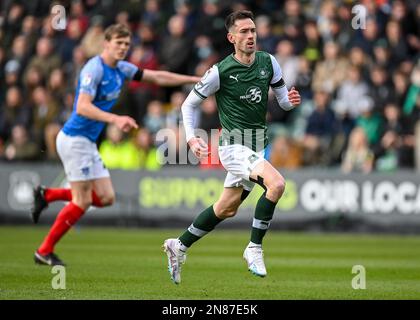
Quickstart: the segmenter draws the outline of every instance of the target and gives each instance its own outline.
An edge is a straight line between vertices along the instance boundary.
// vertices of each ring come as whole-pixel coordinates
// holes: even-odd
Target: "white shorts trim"
[[[265,160],[264,157],[264,150],[256,152],[245,146],[238,144],[232,144],[234,145],[219,146],[219,157],[222,164],[228,172],[224,183],[224,187],[238,187],[242,186],[245,190],[250,191],[254,188],[255,183],[249,180],[250,175],[256,166]]]
[[[66,175],[69,182],[86,181],[109,177],[110,175],[108,170],[103,163],[97,148],[96,144],[85,137],[81,136],[71,136],[67,135],[62,131],[60,131],[56,140],[57,152],[63,164]]]

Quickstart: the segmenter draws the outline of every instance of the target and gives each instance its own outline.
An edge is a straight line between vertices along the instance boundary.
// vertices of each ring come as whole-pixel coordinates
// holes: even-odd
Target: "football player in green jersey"
[[[208,147],[204,140],[196,136],[193,127],[193,110],[208,96],[215,94],[222,130],[219,142],[219,155],[221,163],[228,172],[224,184],[224,190],[216,203],[199,214],[185,232],[178,239],[166,239],[163,246],[168,258],[168,267],[172,279],[177,285],[181,280],[181,264],[185,261],[187,249],[195,242],[215,228],[218,223],[235,215],[239,207],[256,183],[265,189],[256,206],[250,241],[243,254],[249,269],[253,274],[263,277],[267,274],[263,258],[262,241],[272,219],[276,205],[285,190],[285,181],[281,174],[264,158],[264,150],[267,144],[267,130],[266,119],[268,92],[271,87],[281,108],[291,110],[300,103],[300,94],[293,88],[288,92],[283,79],[281,69],[275,58],[266,52],[256,51],[256,29],[252,12],[248,11],[235,11],[226,18],[227,40],[234,45],[235,52],[210,68],[190,93],[182,107],[183,118],[187,141],[191,149],[199,159],[208,156]]]

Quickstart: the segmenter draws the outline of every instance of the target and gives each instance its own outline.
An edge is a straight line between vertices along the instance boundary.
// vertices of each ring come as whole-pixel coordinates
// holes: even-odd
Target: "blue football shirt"
[[[80,93],[85,93],[93,97],[92,103],[97,107],[104,111],[109,112],[116,102],[118,98],[125,80],[132,80],[138,69],[138,67],[126,61],[119,61],[114,69],[103,62],[101,56],[95,56],[88,61],[81,70],[78,81],[73,108],[72,114],[65,124],[62,130],[66,134],[72,136],[83,136],[95,143],[105,125],[105,123],[87,118],[76,113],[76,108],[78,97]]]

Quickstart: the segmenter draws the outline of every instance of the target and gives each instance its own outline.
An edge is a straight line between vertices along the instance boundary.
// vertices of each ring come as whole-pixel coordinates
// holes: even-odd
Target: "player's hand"
[[[129,132],[132,128],[137,129],[138,127],[138,125],[134,119],[128,116],[119,116],[115,117],[114,123],[118,128],[124,132]]]
[[[209,154],[208,150],[208,146],[204,141],[204,140],[198,137],[194,137],[196,138],[191,138],[188,142],[189,145],[195,156],[196,156],[200,159],[207,157]]]
[[[292,105],[295,106],[299,105],[301,101],[301,98],[299,92],[294,88],[296,87],[292,87],[290,91],[288,93],[288,98]]]

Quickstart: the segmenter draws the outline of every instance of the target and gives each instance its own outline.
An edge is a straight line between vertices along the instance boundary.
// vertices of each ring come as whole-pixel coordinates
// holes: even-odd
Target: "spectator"
[[[299,58],[294,54],[294,44],[289,40],[284,39],[284,40],[279,41],[276,47],[276,52],[275,57],[282,69],[284,79],[287,87],[290,88],[295,85],[297,74],[299,62]]]
[[[348,67],[348,62],[346,59],[339,56],[340,53],[338,44],[330,41],[325,44],[323,51],[324,59],[316,63],[312,85],[312,90],[314,91],[327,90],[330,94],[333,93],[345,78]]]
[[[92,18],[90,26],[87,31],[82,38],[81,43],[81,47],[87,59],[92,57],[101,53],[104,39],[103,17],[96,16]]]
[[[106,133],[106,139],[100,144],[99,151],[100,154],[106,167],[110,169],[129,169],[133,170],[138,168],[137,155],[137,151],[134,144],[124,138],[124,134],[119,128],[112,124],[107,126]]]
[[[152,99],[158,99],[159,86],[149,83],[133,81],[129,85],[129,98],[131,102],[130,105],[130,112],[138,122],[141,122],[145,114],[145,108],[139,108],[139,106],[147,106]],[[141,69],[158,70],[158,59],[152,47],[141,44],[134,47],[130,56],[129,61],[137,66]]]
[[[137,149],[137,157],[138,157],[136,169],[142,169],[151,171],[155,171],[160,169],[162,165],[162,161],[161,156],[159,152],[155,146],[154,146],[152,137],[150,133],[147,129],[143,128],[136,133],[135,138],[135,145]]]
[[[33,141],[29,140],[28,133],[25,126],[18,124],[13,127],[11,133],[11,139],[7,142],[4,153],[6,159],[10,161],[27,160],[36,160],[39,155],[39,149],[37,145]]]
[[[370,75],[370,79],[371,85],[369,91],[369,96],[372,97],[374,104],[374,112],[383,113],[383,109],[386,103],[390,101],[392,97],[392,91],[391,84],[388,79],[388,74],[386,70],[380,66],[376,65],[377,66],[373,66]]]
[[[330,106],[330,97],[328,93],[324,91],[316,91],[314,97],[314,109],[309,118],[307,123],[305,135],[303,139],[304,155],[304,163],[312,165],[320,164],[323,165],[328,165],[333,155],[328,150],[333,143],[333,139],[338,132],[338,122]]]
[[[39,86],[33,92],[33,98],[32,96],[33,103],[32,107],[33,113],[33,122],[32,129],[36,141],[41,147],[44,143],[44,133],[46,126],[54,120],[58,114],[58,106],[57,102],[53,100],[48,92],[45,87]]]
[[[173,92],[170,98],[169,109],[166,116],[166,127],[173,129],[175,129],[182,125],[182,115],[181,108],[182,104],[186,98],[186,96],[184,92],[180,91],[177,91]]]
[[[162,103],[158,100],[153,100],[148,104],[147,109],[147,113],[145,116],[143,121],[145,128],[147,128],[152,135],[154,137],[159,130],[165,127],[165,117],[163,113],[163,107]]]
[[[303,163],[303,150],[301,145],[297,142],[289,137],[285,134],[280,134],[275,137],[272,143],[270,148],[268,157],[270,162],[274,167],[279,168],[289,169],[293,170],[301,167]]]
[[[365,131],[361,127],[357,127],[352,130],[350,136],[349,143],[344,155],[342,163],[341,168],[344,173],[359,172],[367,174],[371,172],[373,168],[374,157],[372,152],[369,148],[366,137]]]
[[[30,61],[28,65],[27,70],[29,70],[34,67],[39,68],[44,79],[48,78],[52,70],[61,66],[61,58],[57,54],[53,53],[53,46],[51,42],[51,39],[46,37],[41,37],[37,42],[36,50],[36,54]]]
[[[356,125],[364,129],[367,139],[369,146],[372,146],[378,143],[383,131],[383,122],[382,117],[373,111],[374,106],[371,98],[367,96],[362,96],[364,97],[359,97],[358,106],[358,110],[360,113],[356,120]]]
[[[187,65],[190,58],[191,50],[191,39],[187,36],[185,28],[185,17],[178,15],[170,17],[168,24],[168,34],[162,40],[160,53],[160,57],[162,64],[162,68],[172,72],[181,73],[186,73],[188,69]]]
[[[360,115],[361,111],[359,106],[361,97],[366,96],[369,90],[368,86],[361,78],[360,69],[355,66],[351,66],[347,72],[347,80],[344,80],[338,88],[337,97],[335,108],[340,113],[346,113],[350,115],[354,120]]]
[[[278,39],[274,34],[273,36],[272,30],[271,21],[269,17],[264,15],[261,15],[256,17],[256,25],[258,38],[258,42],[259,50],[265,51],[274,54],[276,46]]]
[[[3,139],[5,141],[9,138],[12,128],[18,124],[21,124],[27,128],[30,124],[31,118],[31,110],[27,106],[23,105],[22,94],[21,90],[18,87],[14,86],[7,89],[6,96],[4,104],[0,107],[0,135]]]

